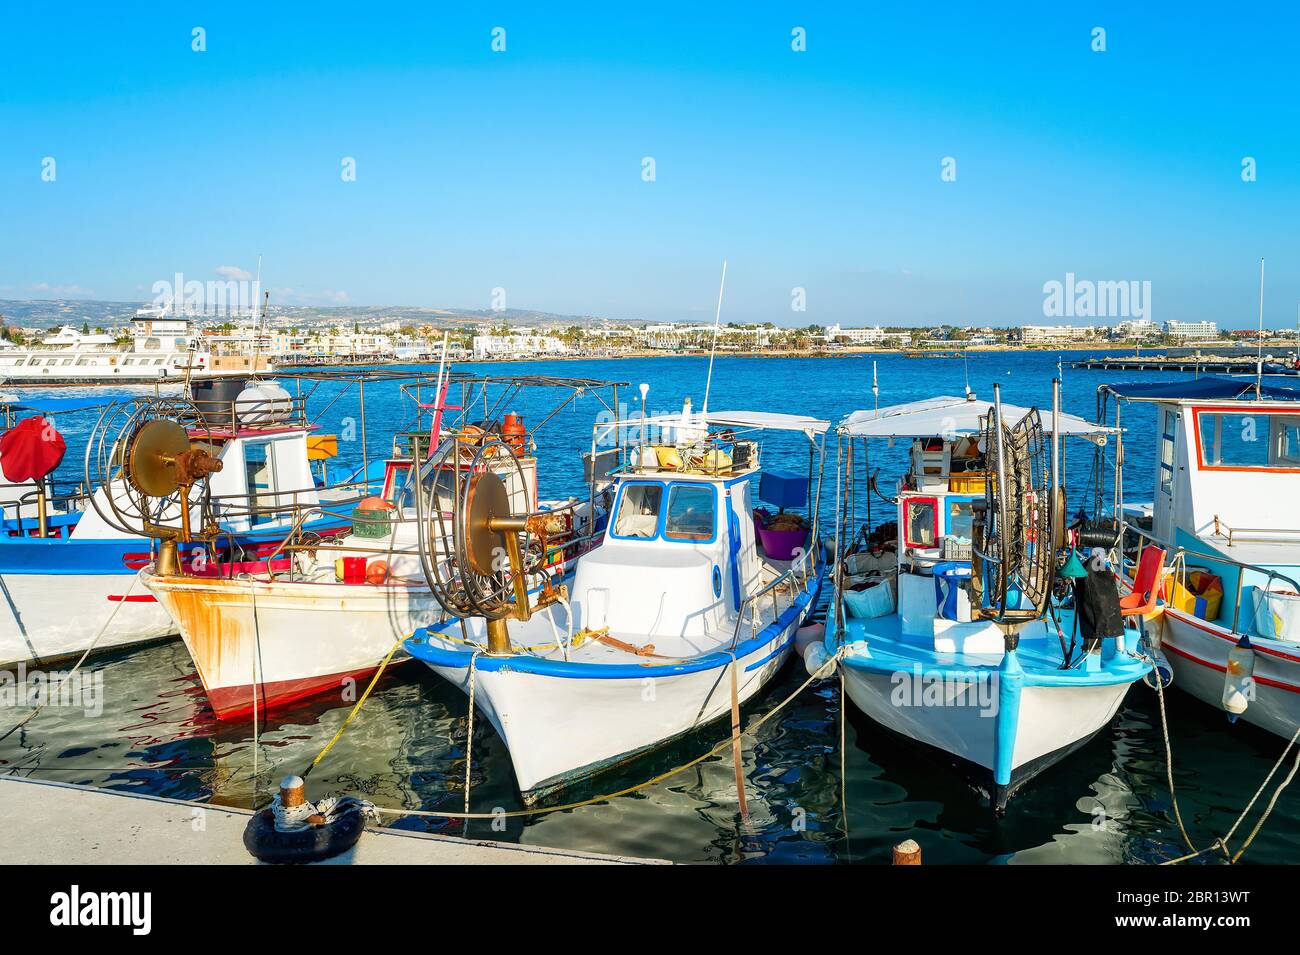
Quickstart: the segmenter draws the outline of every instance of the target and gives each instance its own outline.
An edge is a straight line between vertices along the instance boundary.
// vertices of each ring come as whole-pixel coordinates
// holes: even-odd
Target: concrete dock
[[[9,822],[0,833],[0,858],[9,864],[154,865],[260,864],[245,851],[242,836],[252,811],[11,776],[0,778],[0,816]],[[370,827],[352,849],[321,864],[549,865],[664,864],[663,860],[642,859],[526,846]]]

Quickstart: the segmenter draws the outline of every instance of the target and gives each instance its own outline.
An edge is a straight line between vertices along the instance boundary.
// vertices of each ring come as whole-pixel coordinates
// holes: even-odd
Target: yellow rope
[[[352,709],[334,736],[330,741],[315,758],[303,774],[304,779],[314,769],[339,740],[350,723],[360,710],[382,675],[393,656],[403,643],[405,638],[399,638],[394,644],[384,659],[361,697]]]
[[[1160,865],[1172,865],[1191,860],[1215,850],[1221,851],[1230,864],[1235,864],[1254,840],[1273,810],[1282,791],[1290,784],[1300,767],[1300,748],[1296,754],[1296,761],[1288,775],[1278,786],[1261,816],[1240,849],[1231,855],[1228,843],[1300,738],[1300,726],[1296,731],[1269,772],[1227,833],[1221,837],[1217,837],[1203,849],[1196,849],[1183,823],[1175,789],[1172,765],[1171,741],[1168,729],[1162,683],[1157,673],[1156,686],[1160,707],[1161,725],[1166,751],[1167,778],[1175,820],[1185,843],[1191,852],[1185,855],[1166,861]],[[1162,618],[1162,627],[1166,624]]]

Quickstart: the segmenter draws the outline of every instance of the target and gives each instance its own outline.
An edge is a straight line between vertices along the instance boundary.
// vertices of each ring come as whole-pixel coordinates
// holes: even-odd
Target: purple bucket
[[[796,550],[804,548],[810,532],[808,528],[787,531],[759,528],[758,533],[763,550],[768,557],[774,560],[787,561],[794,559]]]

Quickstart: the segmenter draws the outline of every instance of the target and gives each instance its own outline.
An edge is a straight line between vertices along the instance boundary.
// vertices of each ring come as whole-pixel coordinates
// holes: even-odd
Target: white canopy
[[[710,411],[704,415],[694,413],[685,426],[692,427],[716,427],[794,431],[810,434],[827,432],[830,422],[802,415],[770,412],[742,411]],[[682,416],[676,414],[645,418],[644,424],[650,426],[683,428]],[[630,417],[625,423],[633,425],[641,423]]]
[[[973,434],[982,431],[981,418],[992,414],[993,402],[953,396],[940,396],[914,402],[882,408],[877,411],[863,410],[854,412],[845,417],[838,426],[839,434],[854,437],[920,438],[947,435]],[[1111,433],[1114,429],[1092,423],[1081,418],[1062,413],[1060,434],[1096,437]],[[1003,422],[1011,427],[1027,413],[1030,409],[1002,402]],[[1044,430],[1050,434],[1054,428],[1051,411],[1039,410]]]

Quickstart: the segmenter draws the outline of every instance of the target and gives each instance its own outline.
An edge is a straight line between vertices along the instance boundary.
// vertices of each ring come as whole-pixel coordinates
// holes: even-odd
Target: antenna
[[[1262,359],[1264,282],[1264,258],[1261,257],[1260,268],[1259,314],[1257,336],[1257,362],[1256,399],[1260,400],[1262,396]]]
[[[701,415],[707,415],[712,373],[716,348],[721,308],[727,268],[727,262],[724,258],[721,276],[718,301],[715,316],[715,321],[705,393],[701,410]]]

